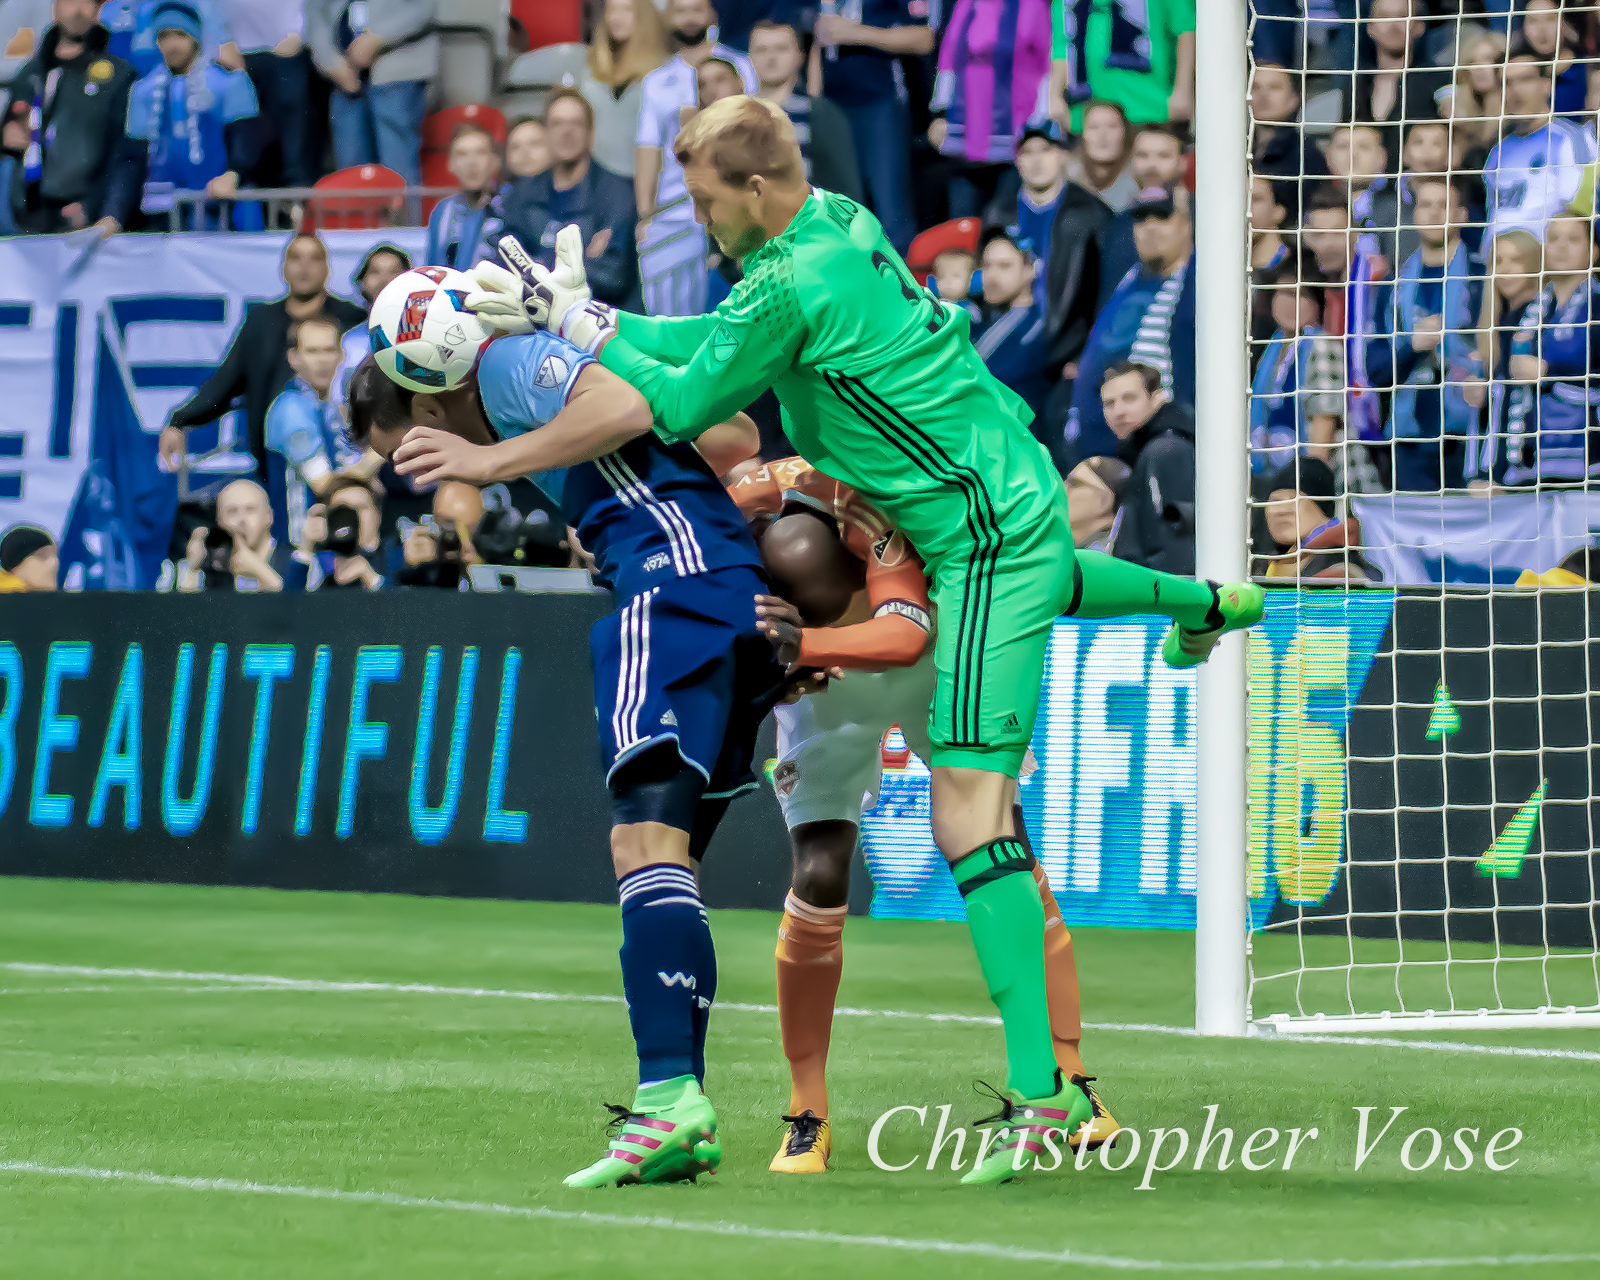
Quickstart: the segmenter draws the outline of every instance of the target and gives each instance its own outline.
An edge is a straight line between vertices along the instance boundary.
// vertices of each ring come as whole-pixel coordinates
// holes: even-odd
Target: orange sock
[[[1079,1049],[1081,1038],[1080,994],[1070,933],[1066,928],[1041,864],[1036,862],[1033,873],[1045,911],[1044,951],[1047,1000],[1054,1052],[1058,1065],[1066,1076],[1087,1074]]]
[[[807,1109],[823,1119],[828,1115],[825,1072],[833,1015],[842,969],[842,934],[847,908],[818,908],[803,902],[792,891],[787,895],[776,948],[777,990],[783,1049],[791,1070],[790,1114],[797,1115]]]

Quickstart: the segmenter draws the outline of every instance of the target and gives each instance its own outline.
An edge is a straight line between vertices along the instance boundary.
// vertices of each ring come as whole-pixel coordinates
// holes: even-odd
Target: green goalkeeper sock
[[[1008,1069],[1007,1084],[1029,1100],[1053,1096],[1056,1067],[1046,1001],[1043,946],[1044,910],[1032,873],[1034,859],[1019,840],[1005,836],[980,847],[953,865],[952,873],[965,902],[972,939],[989,993],[1001,1016],[1004,1027]]]
[[[1217,609],[1216,594],[1206,580],[1182,577],[1148,569],[1100,552],[1085,549],[1076,553],[1077,572],[1081,575],[1076,607],[1068,611],[1072,617],[1095,619],[1137,614],[1154,614],[1168,617],[1180,625],[1197,631],[1222,625],[1223,619]]]

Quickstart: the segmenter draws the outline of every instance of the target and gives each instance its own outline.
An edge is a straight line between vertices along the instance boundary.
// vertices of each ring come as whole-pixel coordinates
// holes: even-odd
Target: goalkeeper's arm
[[[687,365],[711,333],[717,320],[716,313],[690,317],[656,317],[619,311],[617,315],[617,332],[640,352],[664,364],[679,367]]]
[[[658,434],[669,441],[689,441],[750,403],[791,365],[800,341],[776,343],[758,323],[730,324],[731,316],[722,316],[722,321],[684,366],[674,367],[640,352],[620,332],[603,344],[599,361],[638,390],[649,403]]]

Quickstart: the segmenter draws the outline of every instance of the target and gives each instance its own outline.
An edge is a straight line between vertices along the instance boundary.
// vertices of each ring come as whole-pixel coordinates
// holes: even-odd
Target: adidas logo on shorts
[[[1014,730],[1020,728],[1020,724],[1017,717],[1014,712],[1008,715],[1002,727],[1003,730]]]
[[[678,723],[674,712],[670,709],[660,718],[660,724],[664,726],[676,727]]]

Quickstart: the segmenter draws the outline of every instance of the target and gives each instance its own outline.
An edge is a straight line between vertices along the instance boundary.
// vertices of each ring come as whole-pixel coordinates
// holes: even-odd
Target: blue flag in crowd
[[[76,494],[60,544],[61,580],[68,583],[78,576],[73,567],[80,566],[82,589],[126,590],[155,588],[166,553],[177,506],[176,479],[159,470],[157,437],[145,431],[133,400],[133,383],[113,331],[102,316],[95,383],[91,458]]]

